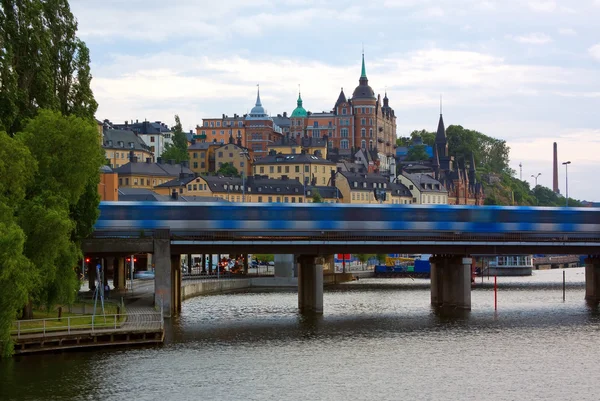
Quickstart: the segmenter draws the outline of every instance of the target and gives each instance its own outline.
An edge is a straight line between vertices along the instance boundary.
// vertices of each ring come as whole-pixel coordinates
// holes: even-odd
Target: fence
[[[55,336],[59,334],[67,334],[87,332],[93,333],[98,332],[112,332],[157,329],[163,330],[164,326],[163,311],[158,312],[127,314],[95,315],[69,316],[70,317],[24,320],[19,320],[13,323],[13,328],[10,333],[18,339],[24,336],[43,337]]]

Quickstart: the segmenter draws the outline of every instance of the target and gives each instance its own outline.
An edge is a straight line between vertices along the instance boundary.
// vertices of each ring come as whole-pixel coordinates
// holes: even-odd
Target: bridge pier
[[[164,317],[170,317],[175,315],[181,311],[181,286],[180,255],[171,255],[170,238],[168,230],[165,234],[161,233],[154,238],[154,253],[155,275],[155,306],[163,308]]]
[[[302,255],[297,258],[300,265],[298,276],[298,305],[300,313],[305,314],[323,314],[323,270],[322,259],[314,255]]]
[[[274,277],[281,277],[290,278],[294,277],[294,273],[295,255],[289,254],[274,254]]]
[[[592,303],[600,303],[600,256],[592,256],[585,259],[585,286],[586,290],[585,295],[585,300]]]
[[[431,268],[431,303],[435,306],[447,306],[469,310],[471,309],[471,270],[472,258],[453,255],[437,255],[430,258]]]

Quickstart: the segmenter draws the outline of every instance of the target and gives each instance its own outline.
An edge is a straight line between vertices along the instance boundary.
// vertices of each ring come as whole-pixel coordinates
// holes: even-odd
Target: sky
[[[569,197],[600,202],[600,185],[595,185],[600,169],[600,0],[246,0],[71,0],[71,8],[79,23],[78,35],[90,47],[93,79],[92,86],[98,105],[97,118],[119,123],[135,120],[163,121],[171,126],[177,113],[185,129],[192,129],[204,119],[249,112],[256,100],[256,85],[260,83],[261,101],[270,115],[293,112],[300,87],[305,109],[315,112],[331,111],[342,87],[348,97],[358,84],[363,47],[369,83],[378,95],[386,92],[397,117],[397,135],[404,136],[417,129],[436,131],[442,95],[445,126],[456,124],[508,142],[512,168],[533,186],[533,175],[541,173],[537,183],[552,188],[552,142],[558,142],[559,186],[564,195],[567,176],[562,162],[572,161],[568,168]]]

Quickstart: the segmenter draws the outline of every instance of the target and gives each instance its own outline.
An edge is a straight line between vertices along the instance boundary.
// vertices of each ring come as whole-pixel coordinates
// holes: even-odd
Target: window
[[[278,202],[276,203],[280,203],[281,201],[281,197],[278,196],[276,201]]]
[[[270,195],[268,198],[268,202],[271,203],[273,202],[272,198]]]
[[[262,196],[258,196],[258,202],[262,202]]]
[[[198,158],[198,154],[199,153],[195,152],[194,151],[193,156],[194,159]]]
[[[223,152],[219,152],[218,155],[219,158],[222,158],[223,156]]]
[[[201,168],[205,168],[205,162],[201,162]]]
[[[262,165],[260,168],[260,174],[264,174],[264,168]]]
[[[319,126],[318,121],[316,121],[313,123],[313,127],[315,128],[318,128]]]
[[[119,186],[122,186],[123,184],[123,179],[121,178],[119,178]]]
[[[364,151],[366,148],[366,140],[362,140],[361,143],[361,147]]]
[[[366,137],[366,130],[365,128],[361,128],[361,137],[364,137],[362,138]]]
[[[202,130],[201,133],[202,135],[206,135],[206,131],[204,130]]]
[[[280,173],[282,172],[282,167],[281,166],[277,166],[277,172]]]
[[[206,121],[203,123],[204,127],[208,127],[209,125],[208,121]]]
[[[119,157],[119,153],[117,152],[115,152],[115,158],[118,159]]]
[[[285,166],[285,173],[289,173],[290,171],[289,170],[289,166]]]
[[[210,123],[210,127],[214,127],[214,122],[211,121]]]
[[[200,158],[204,159],[206,155],[206,153],[202,152],[204,153],[200,153]]]
[[[128,186],[129,184],[129,178],[125,178],[125,185]]]
[[[373,147],[373,140],[370,140],[369,142],[369,146],[370,150],[371,150],[375,149]]]
[[[369,121],[369,125],[373,125],[373,118],[370,118]]]
[[[238,127],[242,127],[243,125],[242,121],[239,121],[238,123]]]
[[[150,142],[155,142],[155,137],[153,136],[150,137]]]
[[[220,135],[224,135],[224,130],[221,130],[220,133]]]
[[[366,119],[365,118],[361,118],[361,125],[366,125]]]
[[[348,138],[349,134],[349,132],[348,128],[342,128],[341,131],[341,138]]]
[[[304,168],[304,172],[309,173],[310,171],[310,167],[309,165],[305,165]]]
[[[269,166],[269,171],[270,173],[274,173],[274,166]]]
[[[284,197],[284,203],[288,203],[289,202],[289,198],[288,197]]]
[[[133,183],[134,181],[134,185],[138,185],[138,179],[136,178],[134,178]]]
[[[217,127],[220,127],[221,126],[221,122],[219,121],[217,121],[216,124]]]
[[[212,134],[213,136],[216,135],[216,130],[212,130]]]
[[[373,130],[371,127],[369,130],[369,137],[372,138],[373,138]]]
[[[187,186],[188,191],[191,191],[192,190],[192,186],[193,185],[189,184]]]
[[[301,166],[297,165],[295,167],[295,172],[298,173],[300,172],[300,167]]]

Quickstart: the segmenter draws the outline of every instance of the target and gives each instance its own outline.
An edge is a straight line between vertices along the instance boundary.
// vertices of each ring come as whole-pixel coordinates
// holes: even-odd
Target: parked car
[[[274,261],[269,261],[268,264],[268,266],[274,266]]]

